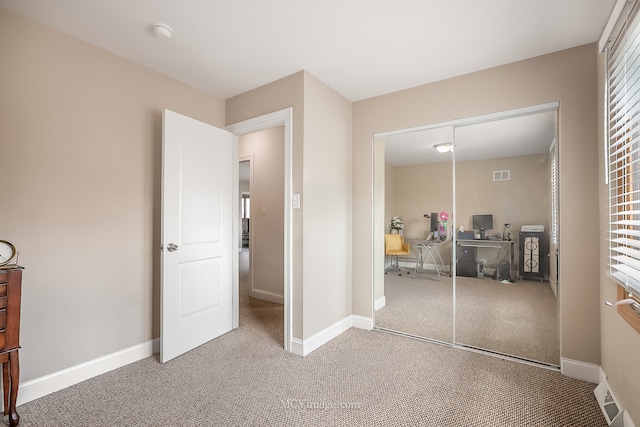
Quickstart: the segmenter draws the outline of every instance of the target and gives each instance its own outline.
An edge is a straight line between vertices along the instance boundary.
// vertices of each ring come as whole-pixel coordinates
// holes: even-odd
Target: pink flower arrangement
[[[439,218],[441,222],[440,233],[446,235],[447,226],[447,222],[449,218],[449,214],[443,211],[439,214]]]

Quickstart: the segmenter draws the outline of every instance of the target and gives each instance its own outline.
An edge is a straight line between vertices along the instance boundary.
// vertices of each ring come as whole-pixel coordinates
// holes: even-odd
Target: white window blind
[[[636,1],[623,14],[615,32],[606,49],[607,93],[607,143],[609,194],[609,248],[610,274],[630,291],[640,294],[640,116],[640,29],[638,23],[638,2]]]

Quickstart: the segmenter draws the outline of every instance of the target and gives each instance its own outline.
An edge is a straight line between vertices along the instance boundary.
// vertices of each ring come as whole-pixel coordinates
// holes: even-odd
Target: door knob
[[[170,243],[167,245],[167,249],[169,252],[173,252],[177,250],[178,249],[178,245],[172,244],[174,243]]]

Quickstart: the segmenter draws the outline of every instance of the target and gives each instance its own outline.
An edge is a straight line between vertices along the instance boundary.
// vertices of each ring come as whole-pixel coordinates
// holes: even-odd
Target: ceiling
[[[398,0],[268,0],[0,0],[0,7],[6,8],[166,75],[225,99],[305,69],[352,102],[596,41],[601,34],[616,0]],[[156,38],[150,28],[153,22],[166,23],[175,30],[172,39]]]
[[[357,101],[593,42],[598,41],[617,0],[401,0],[397,1],[381,0],[180,0],[0,0],[3,7],[219,97],[226,99],[305,69],[351,101]],[[456,160],[528,154],[547,151],[555,133],[555,114],[524,117],[456,128]],[[450,128],[386,136],[388,164],[402,165],[439,161],[432,146],[444,138],[451,138]],[[175,31],[170,39],[154,37],[151,23],[165,23]]]
[[[405,132],[384,136],[385,148],[385,161],[387,165],[402,166],[451,161],[452,157],[450,153],[441,154],[433,147],[437,144],[453,142],[456,162],[463,161],[525,156],[536,154],[549,153],[550,148],[556,137],[557,121],[557,113],[555,108],[524,114],[516,110],[511,117],[508,112],[500,113],[505,117],[481,117],[470,123],[460,122]]]

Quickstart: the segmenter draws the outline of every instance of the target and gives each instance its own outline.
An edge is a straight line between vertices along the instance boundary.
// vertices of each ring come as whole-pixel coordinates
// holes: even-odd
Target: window
[[[637,298],[640,293],[640,30],[638,8],[638,2],[633,2],[622,14],[606,48],[606,124],[607,176],[609,187],[609,273],[619,284],[618,296],[626,297],[629,292]],[[640,316],[629,305],[618,308],[619,313],[640,332]]]
[[[245,219],[249,219],[250,217],[250,195],[248,194],[242,194],[241,201],[241,218]]]

